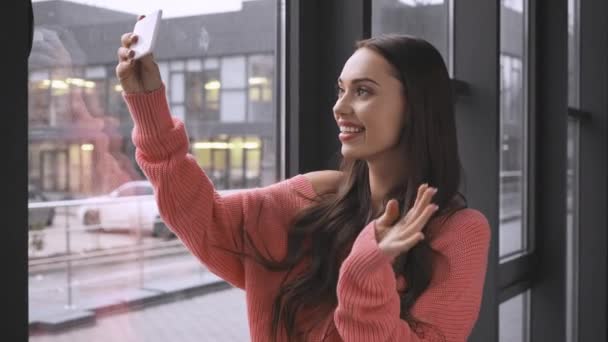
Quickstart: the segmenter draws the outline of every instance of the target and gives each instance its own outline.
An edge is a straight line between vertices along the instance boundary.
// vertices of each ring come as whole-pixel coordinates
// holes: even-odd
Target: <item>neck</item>
[[[394,187],[405,182],[406,174],[402,165],[406,165],[403,157],[399,158],[398,156],[393,155],[382,158],[367,161],[370,187],[374,216],[383,212],[383,202],[385,199],[388,201],[387,195]]]

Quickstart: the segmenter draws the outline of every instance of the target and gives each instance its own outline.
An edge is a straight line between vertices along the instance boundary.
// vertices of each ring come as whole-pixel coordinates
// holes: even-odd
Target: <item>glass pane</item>
[[[177,60],[175,61],[171,61],[170,64],[170,71],[183,71],[185,67],[185,62],[181,60]]]
[[[222,59],[221,66],[221,81],[222,87],[227,89],[234,88],[245,88],[245,77],[246,73],[245,66],[245,57],[228,57]]]
[[[499,188],[500,204],[500,226],[499,250],[500,256],[503,261],[512,256],[520,254],[528,248],[527,237],[526,219],[527,164],[527,149],[528,145],[527,128],[528,117],[527,102],[527,36],[527,2],[523,0],[502,1],[500,12],[501,19],[500,62],[500,184]]]
[[[221,122],[245,122],[245,112],[246,96],[245,91],[229,91],[225,90],[221,92]]]
[[[402,0],[396,1],[386,0],[372,1],[372,35],[377,35],[383,33],[399,33],[406,34],[422,38],[428,41],[438,49],[442,55],[445,62],[451,73],[451,60],[450,56],[451,50],[450,0]]]
[[[185,82],[183,73],[173,73],[170,80],[171,86],[171,92],[170,90],[171,98],[171,103],[180,103],[184,102],[184,90]]]
[[[220,95],[219,69],[208,69],[197,72],[186,72],[186,108],[188,119],[188,128],[193,131],[198,131],[200,124],[211,121],[215,122],[219,121]],[[200,129],[204,129],[202,126]]]
[[[122,95],[122,89],[115,75],[116,53],[122,34],[132,30],[138,14],[130,1],[114,2],[93,0],[51,1],[33,1],[35,36],[29,65],[28,186],[31,196],[28,211],[29,299],[30,341],[89,341],[103,340],[154,341],[188,340],[249,341],[244,298],[239,290],[208,291],[210,284],[223,283],[183,247],[162,221],[155,199],[135,158],[135,149],[131,137],[133,123]],[[276,0],[243,1],[242,0],[169,2],[163,4],[163,19],[154,55],[157,61],[173,115],[185,121],[193,156],[219,189],[250,188],[268,185],[278,180],[277,125],[274,103],[277,6]],[[144,309],[141,305],[154,302],[159,305]],[[250,89],[258,90],[257,97],[250,97]],[[121,313],[110,312],[109,308],[120,308]],[[256,125],[247,123],[249,117]]]
[[[157,63],[159,67],[160,74],[162,79],[165,83],[166,90],[169,91],[170,86],[169,81],[169,75],[170,73],[168,63],[166,62],[159,61]]]
[[[192,59],[187,61],[186,66],[187,71],[195,71],[200,72],[202,69],[202,61],[199,59]]]
[[[528,291],[514,297],[499,305],[499,342],[525,342],[529,341],[529,301],[530,295]]]
[[[118,118],[120,125],[127,124],[131,125],[130,116],[127,106],[122,97],[122,92],[123,90],[114,72],[108,72],[106,80],[107,86],[107,116],[112,116]],[[102,101],[103,101],[101,97],[97,97]]]
[[[273,65],[274,63],[272,55],[262,55],[258,56],[251,56],[248,60],[248,72],[249,78],[248,82],[249,90],[249,97],[248,120],[252,122],[259,122],[264,121],[268,122],[273,120],[273,101],[272,97],[273,87]]]

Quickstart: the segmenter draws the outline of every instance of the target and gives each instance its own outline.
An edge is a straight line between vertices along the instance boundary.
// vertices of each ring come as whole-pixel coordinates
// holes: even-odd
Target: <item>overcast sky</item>
[[[149,13],[157,9],[163,9],[163,18],[187,16],[232,11],[239,11],[242,7],[242,0],[63,0],[66,1],[84,4],[132,13],[136,15]],[[33,2],[49,1],[51,0],[33,0]]]

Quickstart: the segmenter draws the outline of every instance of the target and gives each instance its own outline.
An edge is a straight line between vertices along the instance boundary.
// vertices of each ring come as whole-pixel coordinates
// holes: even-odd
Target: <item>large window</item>
[[[527,102],[528,82],[527,71],[528,67],[527,38],[527,0],[512,1],[502,1],[500,12],[501,23],[500,28],[500,143],[500,192],[500,227],[499,250],[501,261],[505,261],[526,251],[528,247],[527,221],[527,208],[528,168],[527,164],[528,152],[528,109]]]
[[[422,38],[428,41],[436,47],[442,55],[445,62],[451,72],[451,52],[452,48],[451,27],[451,0],[376,0],[372,2],[372,35],[384,33],[400,33]]]
[[[121,34],[131,31],[138,15],[128,2],[112,5],[108,2],[76,0],[70,1],[34,1],[35,37],[29,68],[29,131],[28,168],[30,197],[29,220],[29,305],[31,341],[78,341],[124,335],[124,327],[102,324],[98,313],[160,300],[196,295],[209,285],[221,282],[207,271],[174,237],[161,220],[151,187],[137,164],[131,135],[133,124],[115,74]],[[219,190],[259,187],[278,181],[276,164],[280,162],[276,133],[279,125],[274,94],[277,75],[275,68],[277,5],[275,0],[168,3],[163,5],[163,21],[154,53],[167,91],[166,95],[173,115],[186,122],[192,155]],[[247,340],[244,300],[240,295],[211,295],[204,305],[192,306],[178,300],[144,314],[127,309],[120,317],[146,317],[150,324],[127,323],[133,336],[124,336],[130,340],[147,340],[160,336],[180,340],[190,332],[201,340]],[[218,307],[234,308],[232,326],[242,330],[186,327],[190,317],[215,314]],[[164,314],[175,318],[170,324],[163,319]]]
[[[528,170],[529,145],[528,126],[529,119],[528,100],[528,36],[528,0],[502,0],[500,8],[500,48],[499,55],[500,79],[499,98],[499,162],[499,255],[501,263],[514,260],[529,251],[530,245],[528,237]],[[514,341],[529,341],[529,293],[524,292],[499,305],[499,338],[501,342]]]

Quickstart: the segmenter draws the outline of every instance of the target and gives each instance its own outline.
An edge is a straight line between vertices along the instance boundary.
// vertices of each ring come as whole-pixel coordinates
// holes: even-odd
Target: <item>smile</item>
[[[340,132],[345,133],[359,133],[363,131],[364,129],[360,127],[344,126],[340,126]]]
[[[340,127],[339,140],[343,143],[357,138],[360,137],[365,130],[363,128],[347,127]]]

